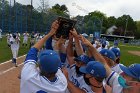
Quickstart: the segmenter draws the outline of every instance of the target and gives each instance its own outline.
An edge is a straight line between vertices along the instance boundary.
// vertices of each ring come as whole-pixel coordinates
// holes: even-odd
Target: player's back
[[[42,93],[43,90],[43,93],[66,93],[67,85],[67,81],[65,77],[61,71],[62,70],[58,70],[58,72],[56,74],[56,79],[54,81],[50,81],[44,76],[40,76],[39,70],[37,70],[34,63],[26,63],[22,70],[21,83],[20,89],[20,93]]]

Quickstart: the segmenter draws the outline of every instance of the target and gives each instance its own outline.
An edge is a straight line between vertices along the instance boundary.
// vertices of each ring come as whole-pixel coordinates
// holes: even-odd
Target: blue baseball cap
[[[101,43],[102,45],[106,45],[106,40],[102,40]]]
[[[81,55],[73,59],[76,61],[79,61],[84,63],[87,64],[91,59],[86,55]]]
[[[110,50],[106,49],[102,49],[100,52],[101,55],[108,57],[108,58],[113,60],[114,62],[116,59],[116,57],[114,53]]]
[[[140,80],[140,64],[133,64],[128,67],[120,65],[121,70],[126,74],[129,76],[130,76],[138,80]]]
[[[112,48],[111,50],[115,55],[116,57],[120,57],[120,50],[119,50],[116,48]]]
[[[114,46],[118,46],[118,41],[114,41]]]
[[[104,66],[104,65],[99,62],[95,61],[91,61],[85,66],[80,67],[80,72],[87,74],[89,74],[93,76],[94,77],[105,78],[106,76],[106,70]]]
[[[48,73],[52,73],[57,72],[58,69],[61,63],[60,57],[59,56],[55,51],[51,50],[44,50],[46,51],[42,51],[39,57],[40,69],[40,70],[45,72]]]

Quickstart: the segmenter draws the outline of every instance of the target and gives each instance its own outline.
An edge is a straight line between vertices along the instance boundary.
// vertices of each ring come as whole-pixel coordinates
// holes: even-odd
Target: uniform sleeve
[[[113,70],[112,72],[106,79],[106,83],[112,87],[112,93],[124,93],[122,92],[123,88],[120,84],[118,80],[119,76],[120,75],[115,72]]]
[[[27,54],[26,58],[24,62],[24,64],[30,62],[37,62],[38,58],[37,56],[38,54],[38,49],[37,49],[33,47],[34,48],[31,48]]]
[[[46,41],[45,48],[48,49],[53,50],[52,45],[52,37],[51,37]]]
[[[76,65],[74,63],[73,65],[68,67],[68,71],[70,81],[72,76],[76,76],[76,72],[75,67]]]
[[[59,53],[60,57],[62,63],[65,63],[66,59],[66,54],[64,53]]]
[[[29,80],[31,78],[37,78],[39,75],[39,69],[37,69],[37,67],[35,63],[31,61],[29,61],[25,64],[24,65],[21,72],[21,79],[24,80]]]

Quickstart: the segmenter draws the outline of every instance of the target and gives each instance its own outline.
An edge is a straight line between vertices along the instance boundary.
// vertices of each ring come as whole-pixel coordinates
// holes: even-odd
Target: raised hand
[[[51,31],[49,33],[50,35],[54,35],[56,32],[59,26],[59,22],[57,20],[53,22],[51,27]]]
[[[69,40],[72,41],[73,41],[73,37],[72,33],[69,33]]]
[[[71,29],[73,30],[70,30],[71,34],[75,37],[79,36],[78,35],[76,30],[75,29]]]
[[[85,46],[92,46],[92,45],[89,40],[88,40],[84,37],[81,35],[80,34],[79,38]]]

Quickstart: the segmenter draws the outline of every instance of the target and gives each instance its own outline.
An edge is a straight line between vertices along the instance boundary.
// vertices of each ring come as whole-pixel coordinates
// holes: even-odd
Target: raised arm
[[[26,57],[25,62],[26,64],[27,60],[32,60],[37,61],[38,50],[40,50],[48,38],[52,36],[56,31],[59,25],[58,26],[58,21],[54,21],[56,22],[53,22],[51,29],[51,31],[45,36],[43,37],[45,38],[43,38],[34,45],[33,48],[30,49]]]
[[[86,45],[88,48],[90,52],[91,50],[91,53],[95,59],[96,60],[102,63],[102,65],[103,63],[106,69],[107,75],[108,76],[109,76],[111,72],[111,70],[109,66],[107,65],[106,61],[103,57],[101,54],[100,56],[100,54],[93,46],[88,40],[81,35],[80,38],[84,45]]]
[[[67,57],[68,62],[70,66],[74,64],[74,60],[73,59],[74,55],[73,46],[73,37],[71,33],[69,35],[69,40],[68,45],[66,49]]]
[[[84,54],[82,46],[78,37],[78,35],[75,29],[74,29],[70,31],[74,37],[75,41],[75,46],[77,55],[79,56],[83,54]]]
[[[68,76],[68,72],[66,68],[63,68],[62,70],[67,80],[68,84],[67,88],[69,89],[70,93],[87,93],[85,91],[76,86],[69,80]]]
[[[55,34],[55,33],[59,26],[58,23],[58,21],[54,21],[56,22],[53,22],[51,29],[51,31],[45,36],[43,37],[45,38],[43,38],[32,47],[34,47],[38,49],[38,51],[41,47],[42,49],[42,47],[46,41],[47,39],[48,41],[48,38]]]

